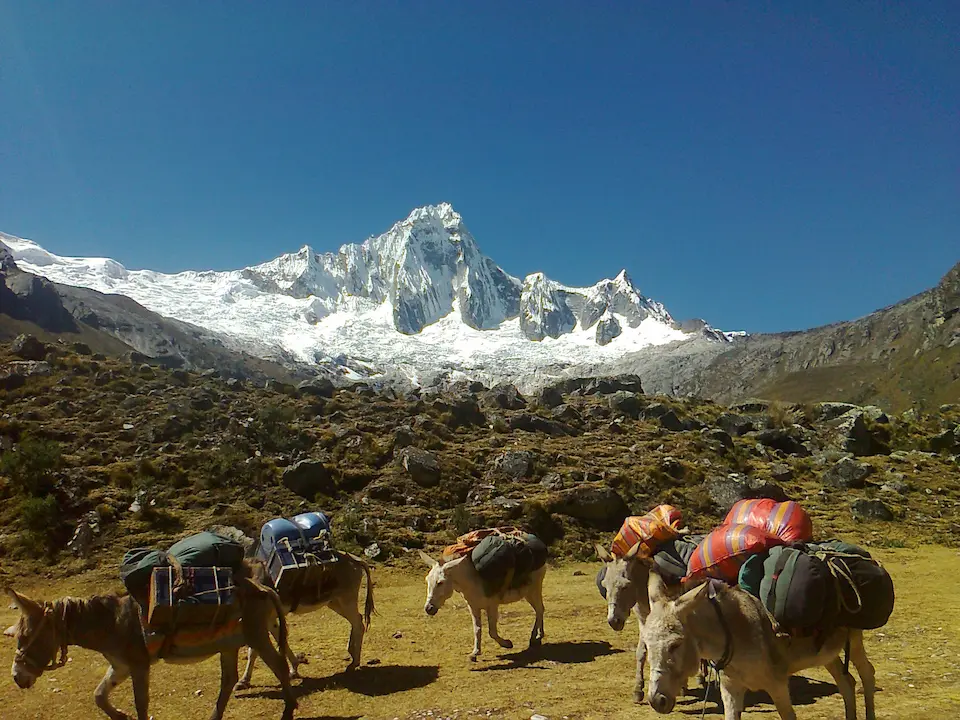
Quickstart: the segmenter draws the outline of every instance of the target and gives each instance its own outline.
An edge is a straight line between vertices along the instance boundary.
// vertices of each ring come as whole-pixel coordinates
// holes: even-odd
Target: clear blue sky
[[[514,275],[541,270],[561,282],[586,285],[626,267],[645,294],[664,302],[679,320],[700,315],[721,328],[760,331],[800,328],[861,315],[933,285],[960,257],[960,9],[959,2],[629,2],[625,3],[509,2],[0,2],[0,230],[34,239],[60,254],[112,256],[133,269],[233,268],[259,262],[308,243],[321,252],[381,232],[416,206],[450,200],[463,215],[483,250]]]

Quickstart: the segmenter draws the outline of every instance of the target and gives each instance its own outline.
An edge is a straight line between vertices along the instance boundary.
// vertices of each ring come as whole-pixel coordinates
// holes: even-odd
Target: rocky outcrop
[[[562,287],[549,280],[541,273],[534,273],[524,280],[520,298],[520,328],[528,339],[538,341],[546,337],[557,338],[561,335],[569,332],[576,326],[576,320],[566,301]]]
[[[321,460],[306,459],[300,461],[289,467],[283,472],[281,480],[283,486],[300,496],[312,502],[318,493],[332,494],[334,487],[333,477],[328,467]]]

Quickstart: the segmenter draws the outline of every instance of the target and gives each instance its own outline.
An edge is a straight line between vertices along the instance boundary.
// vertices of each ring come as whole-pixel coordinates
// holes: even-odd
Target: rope
[[[704,676],[705,684],[704,695],[701,713],[700,720],[704,719],[711,686],[709,676]],[[719,675],[719,671],[711,665],[708,665],[708,668],[713,671],[714,676],[718,686],[720,681]]]

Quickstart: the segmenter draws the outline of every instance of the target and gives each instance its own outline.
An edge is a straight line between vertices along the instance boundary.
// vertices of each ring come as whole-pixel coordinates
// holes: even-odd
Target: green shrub
[[[465,505],[459,504],[454,509],[451,516],[451,523],[458,537],[471,531],[472,517]]]
[[[9,477],[13,486],[19,491],[30,496],[42,496],[51,489],[53,480],[52,474],[61,464],[61,452],[58,443],[46,439],[24,438],[16,448],[5,452],[0,457],[0,473]]]
[[[23,532],[21,538],[23,547],[29,555],[37,556],[44,555],[52,555],[56,548],[57,529],[59,524],[59,513],[56,498],[51,495],[47,495],[43,497],[29,497],[22,500],[19,506],[19,517]]]

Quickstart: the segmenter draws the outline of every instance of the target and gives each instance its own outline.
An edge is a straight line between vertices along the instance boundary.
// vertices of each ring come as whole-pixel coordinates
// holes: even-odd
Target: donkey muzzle
[[[668,697],[662,693],[658,693],[651,694],[650,701],[650,705],[657,713],[664,714],[670,713],[673,709],[675,704],[675,698]]]
[[[437,606],[429,603],[425,605],[424,609],[427,614],[431,616],[436,615],[439,609]]]
[[[27,672],[19,671],[15,669],[12,674],[15,684],[22,689],[29,689],[33,687],[36,682],[37,677]]]

